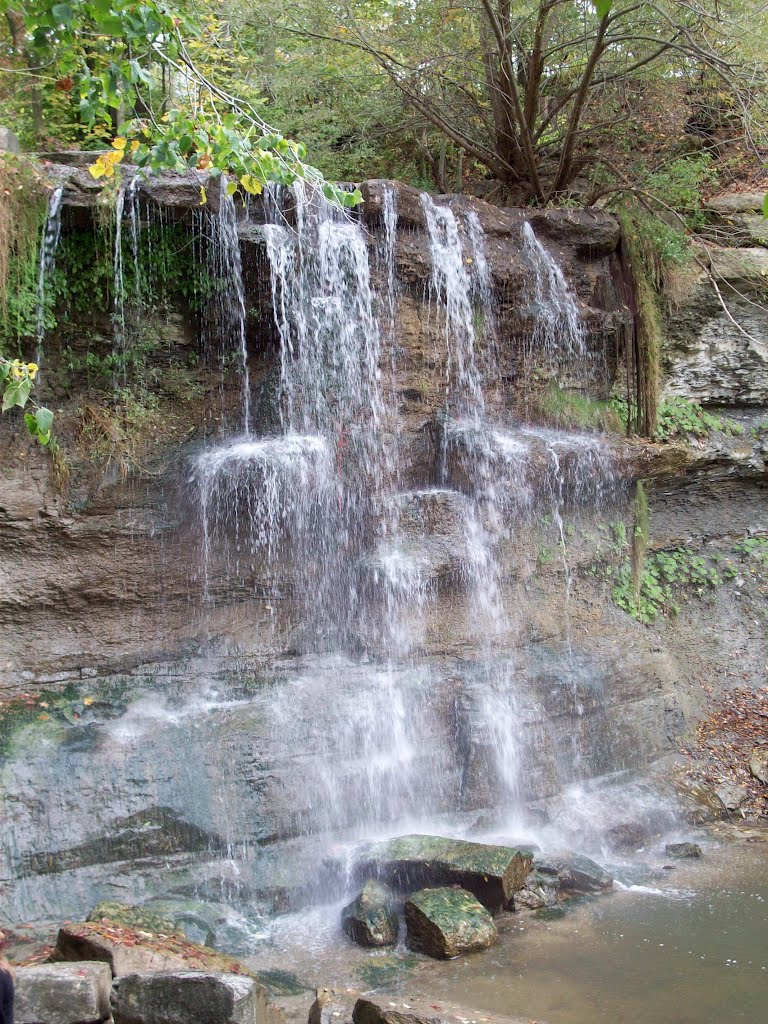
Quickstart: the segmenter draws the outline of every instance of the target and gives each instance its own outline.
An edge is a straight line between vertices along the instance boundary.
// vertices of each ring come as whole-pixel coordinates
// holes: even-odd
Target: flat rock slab
[[[584,856],[572,854],[554,856],[551,860],[536,862],[536,870],[543,875],[555,875],[559,878],[561,892],[569,894],[587,894],[604,892],[613,888],[613,877],[595,862]]]
[[[531,853],[514,848],[425,835],[409,835],[384,842],[369,844],[359,852],[355,871],[358,878],[379,878],[403,892],[411,892],[424,888],[456,885],[472,893],[490,912],[499,912],[523,885],[532,865],[533,857]]]
[[[394,907],[394,895],[389,887],[379,881],[369,880],[355,900],[343,908],[341,915],[342,929],[352,940],[365,947],[379,947],[397,944],[399,925],[398,917]]]
[[[115,977],[137,973],[177,971],[198,971],[253,976],[251,971],[234,958],[204,946],[185,941],[177,936],[159,936],[127,927],[94,922],[68,925],[60,929],[51,959],[58,962],[99,961],[107,963]]]
[[[15,993],[15,1024],[98,1024],[110,1017],[110,996],[112,976],[109,966],[102,962],[82,962],[78,963],[51,963],[17,969]]]
[[[405,905],[405,916],[407,928],[407,943],[410,948],[439,959],[450,959],[466,953],[485,949],[492,945],[498,937],[497,929],[489,913],[469,891],[453,887],[425,889],[411,895]]]
[[[408,1000],[366,996],[357,1000],[353,1012],[353,1024],[531,1024],[530,1019],[496,1015],[441,1002],[427,1006],[415,1004]],[[546,1024],[542,1020],[537,1024]]]
[[[262,988],[251,978],[226,974],[213,974],[187,971],[128,975],[115,981],[112,993],[112,1011],[114,1024],[258,1024],[265,1019],[266,1006]]]

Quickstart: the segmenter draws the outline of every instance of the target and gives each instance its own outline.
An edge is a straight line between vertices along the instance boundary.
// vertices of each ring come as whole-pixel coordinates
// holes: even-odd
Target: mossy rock
[[[171,919],[151,910],[141,906],[116,903],[105,901],[96,905],[89,913],[86,918],[86,922],[107,922],[153,934],[170,935],[179,934],[180,930]]]
[[[531,853],[516,848],[492,845],[442,837],[415,834],[368,845],[359,854],[356,869],[358,877],[380,879],[406,893],[425,888],[455,885],[472,893],[482,905],[493,912],[500,911],[510,900],[514,892],[521,888],[531,868],[533,857]]]
[[[393,905],[394,899],[393,894],[389,887],[380,882],[369,880],[355,899],[342,910],[341,917],[342,929],[352,940],[363,946],[370,947],[377,947],[393,945],[397,942],[399,925],[398,918]]]
[[[425,889],[411,895],[405,905],[405,917],[408,931],[407,942],[411,949],[439,959],[450,959],[466,953],[487,948],[496,941],[498,934],[490,914],[470,892],[459,888],[444,887],[433,889]]]

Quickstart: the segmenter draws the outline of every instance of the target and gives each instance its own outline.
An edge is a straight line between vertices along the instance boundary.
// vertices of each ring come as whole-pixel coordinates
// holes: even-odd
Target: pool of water
[[[614,1024],[618,1021],[651,1024],[723,1024],[740,1021],[756,1022],[768,1018],[768,844],[735,844],[708,851],[704,859],[678,867],[663,880],[629,888],[572,908],[559,920],[507,917],[500,942],[486,953],[436,965],[433,970],[396,984],[391,990],[410,997],[457,1002],[490,1013],[522,1015],[552,1024]]]
[[[662,870],[663,859],[622,869],[623,884],[607,895],[572,905],[557,919],[529,914],[507,915],[497,919],[501,939],[491,950],[442,963],[409,953],[402,941],[397,950],[365,951],[343,938],[338,927],[340,904],[312,909],[277,921],[268,949],[262,948],[252,961],[254,966],[287,968],[308,986],[347,987],[390,994],[393,1000],[439,1006],[442,1001],[489,1014],[501,1014],[549,1024],[721,1024],[764,1020],[768,1011],[768,832],[706,841],[702,860],[679,862],[671,872]],[[306,1019],[304,1006],[295,1019]]]

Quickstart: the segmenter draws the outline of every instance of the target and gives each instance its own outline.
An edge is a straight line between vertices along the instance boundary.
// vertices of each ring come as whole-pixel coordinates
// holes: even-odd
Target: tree
[[[454,147],[484,167],[521,200],[543,203],[564,198],[580,172],[587,169],[603,184],[612,177],[601,158],[601,149],[633,124],[633,91],[637,86],[682,94],[714,86],[738,123],[741,137],[754,150],[765,143],[768,21],[765,6],[718,0],[656,0],[650,3],[624,0],[467,0],[459,5],[454,0],[377,0],[365,3],[345,2],[327,4],[316,14],[305,1],[284,3],[275,19],[286,33],[358,50],[373,61],[410,108]]]

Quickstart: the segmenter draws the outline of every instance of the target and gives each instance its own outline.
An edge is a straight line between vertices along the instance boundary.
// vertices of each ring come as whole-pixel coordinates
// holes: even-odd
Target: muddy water
[[[610,1024],[633,1022],[645,1024],[721,1024],[768,1019],[768,844],[738,844],[708,850],[704,860],[682,864],[664,876],[571,909],[562,919],[549,921],[531,917],[507,918],[499,944],[487,953],[436,966],[390,988],[393,993],[438,1004],[443,999],[492,1013],[521,1015],[550,1024]]]

